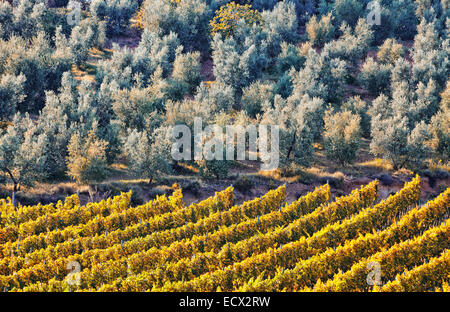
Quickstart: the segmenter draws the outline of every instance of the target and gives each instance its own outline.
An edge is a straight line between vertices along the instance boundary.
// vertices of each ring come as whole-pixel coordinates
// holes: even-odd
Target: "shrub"
[[[0,169],[6,177],[6,181],[12,183],[14,192],[20,190],[20,185],[30,186],[36,181],[44,179],[47,173],[47,168],[43,167],[46,155],[42,153],[45,137],[35,135],[36,128],[32,120],[27,116],[24,117],[17,113],[12,121],[12,125],[8,127],[5,131],[0,134]]]
[[[261,119],[260,124],[275,125],[279,126],[279,166],[284,172],[293,165],[300,166],[309,166],[313,157],[314,149],[312,145],[313,141],[313,136],[305,118],[305,113],[293,105],[293,102],[286,101],[276,96],[274,103],[274,108],[270,107],[266,109]],[[261,155],[262,162],[270,162],[269,155]]]
[[[368,52],[373,36],[373,32],[370,27],[364,19],[360,19],[353,31],[345,22],[341,27],[342,36],[338,39],[325,44],[323,51],[333,58],[339,58],[346,61],[349,67],[357,68],[356,67],[359,61]]]
[[[174,33],[161,37],[146,30],[143,33],[139,46],[132,50],[126,47],[121,48],[117,45],[113,45],[114,52],[110,59],[101,61],[97,67],[96,80],[101,83],[106,80],[109,84],[114,81],[121,88],[131,88],[139,80],[144,87],[168,77],[172,72],[177,49],[179,45],[179,41],[177,37]]]
[[[70,60],[67,56],[56,54],[49,41],[45,38],[45,34],[42,32],[35,37],[26,40],[19,37],[13,36],[7,41],[0,40],[0,56],[1,60],[0,69],[0,76],[7,75],[18,76],[22,74],[27,79],[23,81],[23,93],[26,97],[21,101],[17,103],[17,110],[23,112],[28,112],[37,113],[43,107],[45,100],[45,91],[56,91],[60,86],[62,74],[71,69]]]
[[[308,35],[310,42],[314,45],[321,46],[329,42],[334,39],[335,33],[335,29],[332,23],[332,18],[331,13],[321,17],[318,22],[317,17],[315,14],[306,25],[306,31]]]
[[[417,20],[415,15],[416,1],[412,0],[393,0],[388,7],[390,18],[391,26],[391,34],[397,38],[404,40],[409,40],[413,39],[416,32]]]
[[[130,90],[125,89],[116,91],[114,96],[114,100],[112,104],[113,111],[123,130],[129,128],[141,131],[145,128],[147,117],[157,118],[150,114],[163,108],[161,99],[155,94],[151,88],[145,88],[141,89],[137,88],[133,88]]]
[[[363,14],[365,9],[361,1],[357,0],[335,0],[334,8],[337,24],[340,25],[344,22],[348,24],[352,27],[354,27],[359,19]]]
[[[372,140],[370,144],[370,151],[375,155],[380,156],[391,161],[395,170],[405,167],[416,169],[422,167],[425,159],[431,155],[431,151],[429,144],[431,137],[428,126],[423,121],[415,124],[410,122],[407,117],[397,114],[392,117],[388,117],[384,118],[380,115],[372,116],[371,128]],[[412,132],[410,130],[412,123]]]
[[[431,78],[426,85],[421,82],[419,82],[414,93],[414,101],[410,103],[409,115],[412,120],[416,122],[424,121],[428,123],[430,121],[431,117],[435,115],[439,109],[439,95],[437,91],[437,87],[435,82]]]
[[[361,85],[365,87],[368,91],[375,94],[386,91],[389,88],[391,79],[391,70],[390,66],[382,64],[378,64],[373,58],[368,58],[363,65],[360,73],[358,78]]]
[[[36,129],[35,136],[43,136],[45,139],[41,151],[42,155],[45,155],[44,168],[51,168],[46,175],[46,179],[64,178],[66,177],[67,165],[66,166],[67,149],[69,141],[75,129],[74,125],[67,115],[67,107],[65,107],[64,98],[70,95],[63,90],[57,95],[53,92],[47,92],[45,105],[40,114],[36,124]]]
[[[233,36],[236,28],[237,22],[242,19],[249,25],[262,22],[261,14],[257,10],[253,10],[251,5],[248,4],[244,5],[237,4],[233,1],[219,8],[215,13],[214,18],[210,22],[211,34],[213,38],[217,33],[221,34],[225,38],[229,38],[227,37]]]
[[[167,127],[160,127],[154,131],[150,132],[152,130],[140,132],[136,130],[131,131],[126,139],[123,149],[129,160],[130,169],[139,177],[149,179],[149,185],[155,180],[166,174],[171,172],[171,164],[172,160],[170,152],[172,144],[171,135],[171,128]]]
[[[312,98],[316,97],[322,99],[326,103],[331,102],[338,103],[343,95],[345,79],[347,71],[344,61],[336,58],[331,58],[329,54],[324,52],[319,54],[312,49],[310,49],[306,57],[305,67],[296,72],[292,72],[291,74],[293,82],[293,96],[300,100],[305,93]]]
[[[197,196],[200,194],[201,190],[201,185],[198,181],[194,180],[195,181],[189,181],[181,185],[183,192],[188,191],[186,192],[190,192],[196,196]]]
[[[90,182],[103,180],[107,175],[107,169],[106,154],[107,142],[97,139],[95,134],[91,129],[85,138],[79,133],[75,133],[71,138],[68,147],[68,155],[67,159],[68,175],[81,184],[85,184]]]
[[[347,100],[341,107],[343,111],[348,111],[354,114],[359,115],[360,119],[360,125],[362,137],[363,136],[367,138],[370,138],[370,117],[368,113],[368,108],[366,102],[359,97],[358,95]]]
[[[213,46],[213,50],[214,74],[218,83],[223,83],[232,87],[236,92],[240,92],[242,87],[243,88],[247,86],[261,76],[263,68],[262,64],[265,58],[265,55],[260,53],[257,46],[253,44],[249,46],[239,46],[238,42],[231,37],[224,40],[218,34],[214,37]]]
[[[195,96],[195,100],[201,103],[207,107],[210,107],[212,111],[217,112],[224,111],[226,112],[232,109],[235,102],[235,98],[234,89],[230,86],[226,84],[222,83],[217,83],[215,82],[208,85],[202,82],[197,90],[197,94]]]
[[[306,57],[300,53],[299,49],[295,45],[284,42],[281,45],[281,53],[278,55],[276,64],[277,68],[277,72],[281,75],[293,67],[295,70],[299,70],[304,64]]]
[[[283,1],[277,3],[273,10],[269,11],[265,11],[261,14],[263,23],[262,24],[262,32],[267,35],[267,49],[270,57],[276,57],[280,52],[282,42],[292,43],[296,43],[298,39],[297,29],[298,25],[297,17],[294,4],[291,2]]]
[[[208,160],[202,159],[204,160],[196,161],[196,162],[199,167],[201,177],[206,180],[214,179],[220,179],[228,177],[229,170],[232,164],[232,161],[224,160]]]
[[[301,119],[303,123],[307,126],[313,138],[317,141],[321,136],[324,124],[323,119],[325,107],[324,101],[320,98],[316,97],[312,98],[307,94],[305,94],[301,97],[297,97],[296,92],[287,100],[288,104],[295,108],[296,112],[295,113],[297,117]]]
[[[377,58],[380,63],[388,65],[395,65],[395,63],[398,59],[403,57],[405,52],[404,53],[403,45],[398,43],[395,39],[388,38],[390,39],[386,39],[382,46],[380,47],[378,52],[377,54]]]
[[[408,157],[407,166],[414,170],[421,169],[424,165],[424,160],[428,158],[431,154],[431,150],[427,143],[431,137],[429,132],[426,123],[422,121],[423,122],[418,123],[408,136],[407,140],[408,150]]]
[[[151,32],[154,32],[160,35],[169,35],[171,32],[176,33],[183,47],[189,51],[196,50],[204,52],[208,52],[209,42],[209,27],[208,23],[211,17],[212,13],[205,1],[199,0],[184,0],[180,1],[160,0],[147,0],[142,4],[140,16],[142,16],[141,27]]]
[[[83,30],[81,26],[75,26],[72,31],[70,39],[68,43],[72,53],[73,61],[76,66],[79,66],[85,63],[89,55],[90,50],[92,46],[94,35],[93,29],[89,28],[85,31]]]
[[[371,133],[372,139],[370,145],[370,152],[376,156],[380,156],[391,161],[395,170],[404,167],[408,159],[408,148],[407,139],[409,132],[408,125],[408,121],[406,117],[390,117],[384,118],[379,115],[375,116],[372,116],[371,127]]]
[[[285,99],[289,97],[292,93],[293,89],[293,85],[291,76],[289,72],[285,72],[278,80],[274,86],[273,93],[273,94],[277,94],[281,96],[281,97]]]
[[[201,69],[200,59],[200,55],[199,51],[194,53],[188,53],[184,54],[180,53],[177,53],[173,66],[172,78],[187,84],[189,93],[192,94],[199,85],[201,81],[200,69]]]
[[[433,149],[434,157],[443,161],[448,161],[450,157],[450,119],[448,118],[449,114],[448,109],[447,112],[443,111],[439,111],[436,115],[432,117],[429,128],[431,139],[430,141],[432,149]]]
[[[8,74],[2,76],[0,82],[0,120],[7,120],[15,114],[19,104],[25,99],[24,88],[24,84],[26,79],[24,75],[15,76]]]
[[[246,194],[251,192],[251,190],[254,186],[254,181],[246,175],[242,176],[238,176],[240,177],[235,181],[233,185],[235,189],[242,193]]]
[[[272,10],[278,2],[277,0],[253,0],[252,2],[251,0],[252,6],[253,8],[259,11],[268,10]]]
[[[360,118],[359,116],[348,111],[338,112],[334,113],[331,109],[325,113],[324,120],[324,126],[325,130],[323,134],[325,151],[327,156],[330,160],[338,160],[342,166],[353,162],[356,157],[360,142],[361,135],[360,132]]]
[[[132,0],[93,0],[90,6],[90,13],[96,18],[106,21],[107,25],[107,30],[109,34],[118,35],[124,32],[127,27],[129,23],[130,18],[133,16],[137,9],[137,2]]]
[[[249,86],[243,89],[243,93],[241,101],[242,108],[245,110],[250,117],[254,118],[261,113],[264,103],[270,104],[273,100],[273,92],[272,94],[273,87],[270,83],[266,83],[258,81],[253,83]]]
[[[3,1],[0,4],[0,26],[1,30],[0,34],[0,38],[5,39],[7,39],[13,31],[14,29],[14,18],[12,6],[7,2]]]
[[[209,125],[213,127],[210,132],[204,132],[200,142],[200,146],[202,153],[202,159],[198,160],[196,158],[195,162],[199,169],[200,175],[204,180],[226,178],[234,161],[226,159],[225,136],[222,128],[213,128],[216,125],[220,115],[214,120],[208,121],[205,126]]]
[[[429,131],[431,136],[430,145],[433,149],[434,157],[443,161],[448,161],[450,157],[450,118],[447,117],[450,115],[450,82],[448,82],[446,89],[441,95],[442,98],[441,103],[441,107],[439,111],[432,118],[429,127]]]
[[[413,58],[413,78],[416,83],[420,81],[426,85],[430,79],[433,79],[437,85],[438,92],[442,92],[448,79],[448,75],[450,64],[448,56],[450,48],[449,41],[441,39],[436,29],[436,21],[427,23],[424,18],[418,27],[418,34],[414,37]]]

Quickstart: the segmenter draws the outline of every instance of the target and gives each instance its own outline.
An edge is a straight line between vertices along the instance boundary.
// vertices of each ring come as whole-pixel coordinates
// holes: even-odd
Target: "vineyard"
[[[29,206],[14,206],[9,198],[0,201],[0,291],[113,291],[190,291],[276,291],[448,291],[450,274],[450,188],[423,205],[419,205],[421,178],[417,176],[399,191],[383,199],[378,193],[379,182],[376,180],[346,195],[333,199],[328,183],[288,204],[286,200],[286,185],[271,190],[261,197],[235,205],[232,186],[205,200],[188,205],[184,204],[182,189],[176,184],[172,196],[163,195],[141,206],[131,206],[131,191],[97,203],[81,204],[76,194],[56,204]]]

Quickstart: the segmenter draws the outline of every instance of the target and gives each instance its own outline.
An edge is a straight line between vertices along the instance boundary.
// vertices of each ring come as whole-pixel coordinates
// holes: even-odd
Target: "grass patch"
[[[374,158],[376,159],[366,161],[359,163],[355,164],[358,166],[369,170],[376,170],[377,172],[384,171],[392,171],[393,167],[392,163],[387,160],[378,158]]]

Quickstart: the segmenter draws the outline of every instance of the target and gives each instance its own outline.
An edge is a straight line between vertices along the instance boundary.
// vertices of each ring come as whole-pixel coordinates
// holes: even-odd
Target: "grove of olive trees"
[[[66,1],[20,0],[0,2],[0,182],[16,191],[34,184],[73,180],[80,184],[98,183],[114,177],[119,167],[124,169],[128,179],[143,179],[151,183],[182,172],[205,179],[225,179],[241,169],[236,161],[173,160],[171,148],[176,139],[172,133],[173,126],[183,124],[193,130],[193,119],[201,116],[204,126],[219,124],[247,126],[265,124],[279,127],[279,171],[281,176],[303,171],[318,164],[318,152],[322,167],[344,168],[358,166],[361,156],[382,159],[396,170],[405,169],[418,173],[437,164],[448,171],[450,144],[449,78],[450,74],[450,7],[446,0],[379,0],[374,9],[367,0],[267,0],[249,1],[169,0],[96,0],[82,3],[78,21],[73,25],[66,17],[72,10]],[[369,17],[376,14],[380,21],[374,24]],[[264,159],[264,155],[257,155],[257,162]]]

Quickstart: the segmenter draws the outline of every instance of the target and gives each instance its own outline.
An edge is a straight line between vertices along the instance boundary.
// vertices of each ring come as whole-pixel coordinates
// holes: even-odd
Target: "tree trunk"
[[[295,145],[296,137],[296,133],[295,131],[292,143],[290,147],[289,148],[286,159],[289,159],[291,153],[293,149],[294,143]]]
[[[15,191],[13,191],[12,198],[12,204],[13,206],[15,211],[16,211],[15,200]]]
[[[400,168],[404,168],[406,163],[407,163],[408,159],[407,159],[404,161],[403,162],[400,166]]]
[[[17,186],[18,182],[17,181],[12,174],[12,172],[8,169],[6,169],[6,171],[10,177],[13,182],[14,186],[14,192],[18,191],[17,190]]]
[[[13,187],[12,202],[14,209],[15,207],[15,194],[18,190],[18,185],[20,186],[18,182],[14,177],[9,169],[6,169],[6,171],[10,177],[13,182]]]

